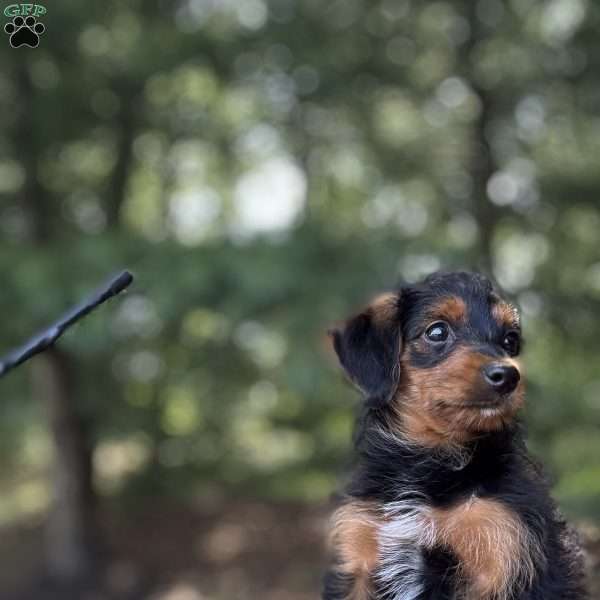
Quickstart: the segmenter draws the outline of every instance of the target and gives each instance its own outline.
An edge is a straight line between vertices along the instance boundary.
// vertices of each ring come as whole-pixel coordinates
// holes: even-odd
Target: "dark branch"
[[[23,346],[12,352],[0,362],[0,377],[4,376],[7,372],[28,360],[35,355],[45,350],[54,344],[68,328],[110,298],[118,294],[129,286],[133,280],[132,274],[127,271],[123,272],[110,280],[107,284],[100,288],[86,301],[78,305],[61,317],[58,321],[43,332],[35,336]]]

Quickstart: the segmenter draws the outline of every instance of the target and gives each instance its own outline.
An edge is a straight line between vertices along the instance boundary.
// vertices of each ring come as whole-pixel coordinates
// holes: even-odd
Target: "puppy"
[[[332,526],[333,561],[324,583],[323,600],[579,600],[586,597],[582,579],[581,555],[576,538],[557,512],[540,469],[527,453],[517,415],[524,402],[524,387],[519,358],[522,342],[518,309],[501,298],[486,277],[460,272],[432,275],[423,282],[380,297],[342,327],[331,332],[336,353],[347,374],[366,397],[357,435],[357,465]]]

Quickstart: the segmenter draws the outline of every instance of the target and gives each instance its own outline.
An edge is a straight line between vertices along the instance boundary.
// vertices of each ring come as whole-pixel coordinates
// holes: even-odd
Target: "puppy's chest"
[[[458,563],[454,583],[466,599],[500,599],[508,597],[515,588],[529,586],[543,558],[539,545],[515,512],[497,500],[473,496],[451,506],[442,508],[431,506],[423,502],[407,499],[379,506],[368,502],[350,502],[337,512],[334,530],[334,538],[341,569],[362,581],[368,579],[372,585],[385,592],[385,597],[407,600],[419,597],[423,590],[425,566],[424,551],[439,549],[451,553]]]

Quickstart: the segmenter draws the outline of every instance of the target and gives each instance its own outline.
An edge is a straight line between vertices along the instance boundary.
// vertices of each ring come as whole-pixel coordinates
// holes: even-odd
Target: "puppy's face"
[[[518,358],[521,346],[521,335],[518,311],[498,296],[486,280],[476,277],[446,275],[434,278],[422,285],[408,290],[403,294],[404,309],[402,314],[403,346],[400,357],[401,376],[398,397],[394,408],[407,428],[416,436],[465,439],[476,433],[500,429],[509,423],[523,403],[523,386]]]
[[[348,322],[343,330],[334,333],[335,346],[342,363],[351,377],[366,393],[371,403],[389,406],[394,423],[405,435],[425,444],[465,441],[483,433],[503,428],[511,421],[523,402],[523,385],[517,357],[522,346],[518,311],[500,298],[485,278],[467,273],[434,274],[422,283],[379,298],[362,313]]]

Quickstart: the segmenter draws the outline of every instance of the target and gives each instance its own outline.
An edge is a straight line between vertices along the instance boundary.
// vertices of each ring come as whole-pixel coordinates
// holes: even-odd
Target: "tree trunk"
[[[59,584],[69,586],[85,581],[92,573],[94,558],[94,529],[93,525],[94,499],[92,487],[91,453],[85,437],[85,428],[81,418],[75,409],[76,403],[73,392],[72,379],[68,357],[58,349],[52,348],[37,358],[34,364],[34,389],[36,397],[43,400],[54,444],[54,458],[52,480],[52,507],[48,517],[46,532],[46,552],[49,575]]]
[[[108,188],[105,202],[107,217],[107,225],[110,230],[114,230],[118,228],[120,221],[120,212],[126,196],[127,184],[133,158],[133,146],[136,134],[135,122],[137,107],[137,96],[134,91],[129,94],[122,94],[120,111],[118,117],[116,158],[116,162]]]
[[[472,213],[477,223],[479,232],[475,260],[477,268],[493,276],[493,236],[499,213],[497,207],[491,203],[488,197],[487,188],[489,180],[497,169],[489,140],[490,128],[496,113],[496,108],[491,93],[480,84],[475,75],[474,59],[473,55],[478,45],[485,37],[482,24],[477,14],[477,3],[471,1],[467,6],[466,15],[469,21],[471,33],[468,41],[464,46],[459,60],[464,67],[464,75],[473,90],[479,98],[481,107],[479,115],[473,124],[471,140],[471,153],[469,169],[473,184],[472,195]]]
[[[472,142],[472,153],[470,170],[473,184],[473,214],[478,226],[479,232],[477,250],[477,266],[485,272],[491,275],[493,274],[493,237],[495,226],[498,216],[496,208],[488,198],[487,190],[488,182],[496,169],[488,137],[488,130],[493,112],[492,103],[488,93],[480,87],[473,85],[475,91],[479,97],[481,105],[481,112],[474,126]]]
[[[46,561],[48,572],[60,586],[69,589],[90,577],[95,549],[92,521],[94,498],[92,482],[91,450],[82,421],[78,413],[73,381],[74,375],[69,357],[56,349],[51,349],[38,357],[32,364],[34,397],[43,402],[54,447],[52,484],[53,502],[47,519],[46,540]],[[51,224],[52,210],[50,196],[38,178],[39,142],[31,117],[36,108],[33,88],[26,62],[18,66],[19,97],[21,98],[16,153],[16,157],[24,167],[26,176],[20,200],[29,221],[31,240],[40,252],[49,252],[55,233]]]

